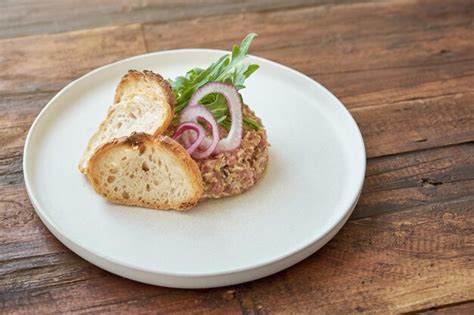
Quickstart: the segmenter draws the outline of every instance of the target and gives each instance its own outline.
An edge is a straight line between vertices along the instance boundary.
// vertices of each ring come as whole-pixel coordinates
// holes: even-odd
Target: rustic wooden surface
[[[323,0],[275,1],[140,1],[82,0],[39,2],[5,0],[0,5],[0,313],[130,312],[135,313],[234,313],[255,314],[278,313],[383,313],[474,314],[474,0],[449,0],[327,1]],[[204,290],[178,290],[145,285],[118,277],[89,264],[68,250],[53,237],[36,216],[25,191],[21,164],[24,141],[32,121],[54,94],[72,80],[97,67],[130,56],[152,51],[188,47],[228,48],[250,31],[259,33],[251,53],[286,64],[316,79],[335,93],[351,111],[364,135],[368,158],[367,174],[363,193],[354,214],[338,235],[319,251],[294,267],[264,279],[232,287]]]

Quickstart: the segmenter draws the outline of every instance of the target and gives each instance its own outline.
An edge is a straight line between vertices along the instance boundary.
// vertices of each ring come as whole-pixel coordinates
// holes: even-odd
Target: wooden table
[[[0,3],[0,305],[2,313],[124,312],[157,313],[325,313],[329,314],[422,312],[443,314],[474,313],[474,0],[308,1],[209,1],[101,1],[83,0],[36,2],[7,0]],[[141,284],[110,274],[84,261],[57,241],[36,216],[25,191],[22,169],[22,151],[27,132],[35,117],[57,91],[76,78],[99,66],[137,54],[184,47],[229,48],[250,31],[260,34],[250,52],[280,62],[311,76],[334,92],[349,109],[361,128],[367,149],[367,174],[361,199],[352,217],[337,236],[318,252],[294,267],[264,279],[232,287],[204,290],[178,290]]]

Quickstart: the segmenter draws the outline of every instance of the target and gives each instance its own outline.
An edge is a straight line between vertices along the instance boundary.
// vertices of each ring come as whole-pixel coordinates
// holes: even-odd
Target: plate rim
[[[37,116],[29,129],[24,145],[22,166],[26,190],[35,211],[50,232],[72,251],[84,259],[98,265],[87,258],[77,252],[82,251],[99,259],[133,271],[182,278],[199,278],[234,275],[276,264],[285,260],[313,246],[328,235],[334,232],[333,236],[312,251],[310,255],[326,244],[340,229],[347,221],[353,211],[361,193],[365,177],[366,167],[366,153],[365,146],[361,132],[355,120],[346,107],[335,95],[317,81],[299,71],[269,59],[249,54],[249,56],[260,62],[267,63],[298,76],[316,86],[332,97],[343,111],[346,118],[356,133],[358,152],[361,156],[358,174],[356,174],[359,189],[350,199],[350,205],[344,205],[344,214],[310,241],[299,246],[283,255],[252,265],[215,272],[172,272],[155,270],[117,260],[85,247],[72,240],[61,230],[41,207],[33,191],[28,165],[31,147],[31,138],[42,118],[60,96],[70,89],[78,82],[104,69],[145,57],[150,57],[156,55],[197,52],[202,53],[218,53],[229,54],[229,51],[217,49],[191,48],[158,51],[137,55],[123,59],[95,68],[69,83],[60,90],[54,96],[44,107]],[[113,273],[117,273],[105,267],[100,267]],[[70,242],[73,246],[68,246],[66,242]],[[306,258],[298,259],[294,264]]]

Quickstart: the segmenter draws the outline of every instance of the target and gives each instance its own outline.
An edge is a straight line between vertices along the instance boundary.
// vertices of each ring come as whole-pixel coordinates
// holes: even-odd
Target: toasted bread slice
[[[159,75],[149,71],[140,72],[135,70],[130,70],[121,80],[117,88],[114,99],[114,103],[109,109],[107,116],[90,139],[86,149],[79,163],[79,170],[86,175],[88,161],[99,146],[116,138],[128,136],[133,132],[144,132],[152,135],[157,136],[167,129],[172,119],[175,100],[168,82]]]
[[[114,140],[101,146],[90,159],[87,170],[87,176],[96,192],[112,202],[122,204],[159,209],[170,209],[183,210],[194,206],[199,200],[203,192],[203,186],[200,172],[196,163],[182,146],[167,136],[154,137],[143,133],[134,134],[130,136]]]

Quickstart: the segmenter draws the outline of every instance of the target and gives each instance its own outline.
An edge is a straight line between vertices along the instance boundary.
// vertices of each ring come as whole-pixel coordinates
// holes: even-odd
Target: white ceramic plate
[[[97,266],[124,277],[151,284],[184,288],[199,288],[229,285],[249,281],[275,273],[300,261],[316,251],[333,237],[349,217],[361,191],[365,170],[365,151],[360,131],[348,111],[329,91],[308,77],[282,65],[257,57],[250,57],[250,61],[259,64],[261,68],[245,83],[247,87],[242,93],[245,100],[264,121],[271,145],[269,165],[265,176],[252,190],[240,196],[203,202],[189,212],[162,211],[116,205],[107,202],[96,194],[77,168],[78,162],[89,138],[106,114],[121,76],[131,69],[151,69],[168,78],[183,74],[192,67],[205,67],[226,52],[215,50],[188,49],[153,53],[131,58],[99,68],[68,85],[51,100],[35,121],[27,137],[24,154],[24,174],[27,190],[36,212],[52,233],[71,250]]]

